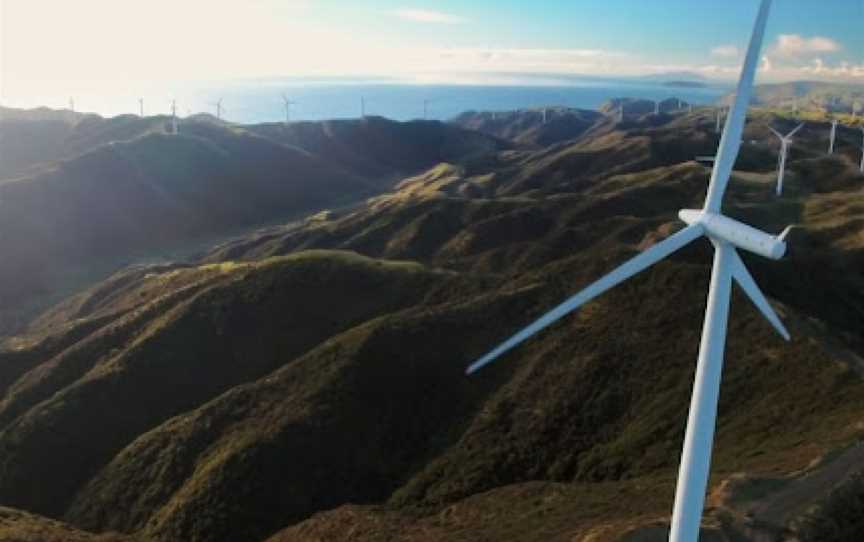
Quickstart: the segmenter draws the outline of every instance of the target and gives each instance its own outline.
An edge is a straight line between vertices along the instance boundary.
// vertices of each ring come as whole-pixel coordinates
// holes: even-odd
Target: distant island
[[[704,88],[707,86],[705,83],[697,81],[674,80],[672,81],[667,81],[662,83],[662,85],[667,87],[688,88]]]

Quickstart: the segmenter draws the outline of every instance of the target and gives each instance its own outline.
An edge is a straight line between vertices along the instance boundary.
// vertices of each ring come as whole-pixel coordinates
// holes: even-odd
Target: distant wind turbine
[[[360,100],[361,118],[365,118],[366,117],[365,110],[365,97],[361,96]]]
[[[772,127],[768,128],[780,139],[781,145],[778,161],[778,175],[776,189],[776,193],[779,197],[782,193],[788,149],[792,141],[792,137],[805,125],[801,123],[793,130],[785,136],[780,133]]]
[[[172,124],[172,134],[178,134],[178,127],[176,109],[176,100],[172,100],[171,104]]]
[[[622,101],[618,110],[618,122],[621,123],[624,121],[625,107],[625,105],[623,101]]]
[[[75,103],[74,98],[70,98],[69,101],[69,107],[70,111],[74,113],[75,111]]]
[[[861,127],[862,135],[862,145],[861,150],[862,154],[859,169],[862,174],[864,174],[864,126]]]
[[[221,98],[216,101],[217,102],[210,104],[215,107],[217,120],[221,120],[222,116],[223,109],[222,104],[223,99]]]
[[[741,145],[741,140],[771,1],[762,0],[734,99],[720,143],[703,208],[698,210],[685,209],[679,212],[679,217],[687,224],[685,228],[636,256],[561,304],[470,365],[466,372],[473,373],[535,334],[609,289],[670,255],[700,237],[706,236],[714,246],[714,258],[703,329],[676,491],[670,534],[670,542],[694,542],[698,539],[709,474],[726,337],[732,282],[736,281],[783,338],[789,340],[789,334],[741,260],[736,249],[743,249],[774,260],[784,256],[789,228],[778,236],[768,234],[723,215],[721,209],[722,199]]]
[[[140,117],[144,118],[144,100],[143,98],[139,98],[138,103],[139,101],[139,113]]]
[[[655,101],[654,102],[654,115],[659,115],[660,113],[660,102],[661,101],[657,100]]]
[[[543,108],[542,113],[542,123],[545,124],[547,123],[548,115],[548,110],[547,108]]]
[[[291,105],[297,105],[297,103],[289,99],[287,95],[283,93],[282,95],[283,103],[285,110],[285,125],[290,124],[291,120]]]
[[[829,147],[828,154],[832,154],[834,153],[836,137],[836,132],[838,124],[838,120],[834,119],[831,124],[831,129],[829,141]]]
[[[715,131],[716,133],[720,133],[721,129],[721,125],[723,117],[724,110],[723,107],[718,107],[716,113],[716,124]]]

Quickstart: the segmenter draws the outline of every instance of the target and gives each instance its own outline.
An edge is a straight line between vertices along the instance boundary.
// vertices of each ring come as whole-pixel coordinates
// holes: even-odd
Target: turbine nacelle
[[[707,237],[726,242],[732,245],[767,258],[777,260],[784,256],[786,249],[785,237],[788,233],[789,227],[780,236],[774,236],[738,221],[717,213],[703,210],[689,209],[681,209],[679,213],[679,218],[690,226],[697,225],[701,227]]]

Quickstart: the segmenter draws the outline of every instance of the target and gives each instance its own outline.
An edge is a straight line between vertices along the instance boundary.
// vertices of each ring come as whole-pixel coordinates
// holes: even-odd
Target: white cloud
[[[711,49],[711,55],[715,57],[724,58],[737,58],[739,55],[739,50],[737,46],[733,45],[721,45]]]
[[[438,24],[462,24],[467,22],[466,18],[460,16],[432,10],[403,8],[395,11],[392,14],[401,19],[416,22]]]
[[[833,53],[841,50],[842,46],[836,41],[830,38],[819,36],[806,38],[798,34],[781,34],[778,38],[774,45],[770,48],[771,54],[786,57],[793,57],[810,56],[818,54]]]

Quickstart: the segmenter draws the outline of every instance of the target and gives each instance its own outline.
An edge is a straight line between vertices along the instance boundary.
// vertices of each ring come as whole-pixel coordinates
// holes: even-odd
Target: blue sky
[[[0,0],[0,97],[35,93],[58,84],[69,90],[121,86],[164,85],[167,81],[286,76],[388,76],[420,82],[521,83],[552,81],[574,75],[627,76],[687,70],[715,79],[735,79],[757,8],[758,0],[552,0],[537,2],[521,0],[432,1],[380,0],[149,0]],[[825,79],[864,82],[864,0],[774,0],[759,81]]]

